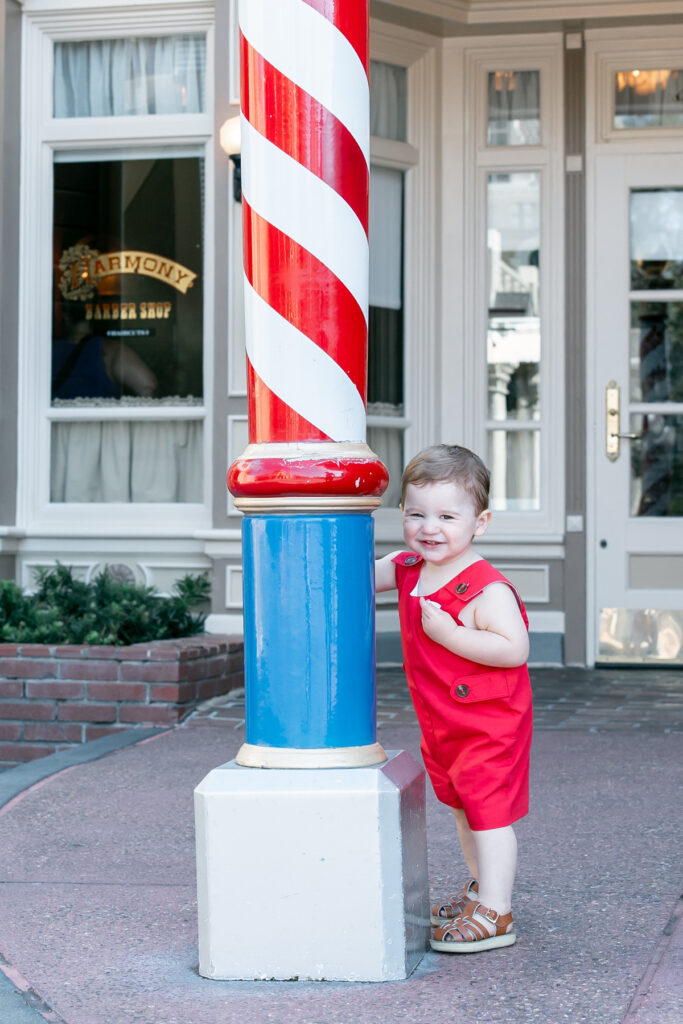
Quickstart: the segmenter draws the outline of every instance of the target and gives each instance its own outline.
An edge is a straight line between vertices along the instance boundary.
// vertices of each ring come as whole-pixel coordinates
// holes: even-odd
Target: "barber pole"
[[[369,120],[367,0],[241,0],[242,172],[246,324],[249,400],[249,445],[228,473],[228,484],[243,517],[246,739],[235,759],[211,771],[195,790],[200,974],[207,978],[383,981],[406,978],[425,953],[428,927],[424,773],[406,751],[383,752],[375,733],[374,547],[372,515],[388,482],[385,468],[364,443],[368,298],[368,192]],[[265,893],[267,926],[254,901]],[[334,928],[320,927],[334,907]]]
[[[229,470],[228,485],[244,515],[243,530],[247,740],[237,759],[243,765],[298,767],[372,764],[385,757],[375,740],[373,530],[371,515],[387,485],[387,470],[365,444],[368,310],[368,265],[369,109],[367,0],[241,0],[240,13],[245,318],[248,365],[249,445]]]

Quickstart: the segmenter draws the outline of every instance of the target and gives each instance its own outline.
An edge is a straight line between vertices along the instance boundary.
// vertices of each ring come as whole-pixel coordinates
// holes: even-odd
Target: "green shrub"
[[[211,585],[205,576],[186,576],[176,583],[172,597],[163,598],[150,587],[117,582],[104,570],[90,584],[75,579],[70,568],[57,563],[55,568],[37,570],[38,590],[32,594],[24,594],[14,581],[0,581],[0,641],[7,643],[87,644],[123,645],[189,636],[202,631],[206,616],[196,609],[208,600]]]

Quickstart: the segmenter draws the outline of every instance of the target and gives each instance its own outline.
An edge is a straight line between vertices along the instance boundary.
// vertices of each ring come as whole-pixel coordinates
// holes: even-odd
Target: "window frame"
[[[489,430],[504,429],[513,421],[492,421],[488,414],[488,373],[486,341],[488,323],[487,264],[487,180],[490,173],[540,172],[540,249],[544,265],[540,287],[541,355],[540,386],[540,420],[512,424],[509,429],[540,429],[541,441],[540,511],[495,511],[486,540],[560,542],[564,534],[564,398],[563,387],[564,341],[564,152],[562,91],[563,41],[559,32],[516,38],[494,37],[485,41],[449,40],[445,43],[444,78],[444,181],[451,179],[453,187],[444,190],[444,221],[450,252],[444,246],[443,339],[443,429],[445,438],[458,440],[487,458]],[[488,73],[497,70],[540,70],[541,145],[491,146],[487,143]],[[466,147],[457,144],[463,137],[472,143]],[[454,409],[453,395],[459,395],[459,407]]]
[[[22,39],[22,148],[21,155],[19,331],[19,458],[17,523],[31,531],[42,529],[81,536],[106,534],[169,535],[209,526],[212,497],[212,438],[213,296],[212,259],[214,232],[212,209],[213,181],[213,4],[188,1],[139,10],[124,2],[116,10],[77,6],[49,11],[37,3],[25,4]],[[203,422],[203,500],[195,503],[50,503],[50,464],[51,424],[57,420],[106,419],[109,409],[53,410],[50,403],[50,361],[44,357],[46,339],[51,337],[53,198],[53,166],[56,152],[66,152],[89,159],[156,153],[160,156],[192,153],[204,159],[204,212],[203,295],[204,309],[203,346],[204,402],[200,407],[122,408],[120,418],[140,420],[187,418]],[[206,110],[200,114],[59,118],[53,116],[53,51],[54,42],[144,36],[174,35],[187,32],[206,35]]]
[[[645,71],[665,67],[683,68],[683,39],[680,27],[670,26],[667,37],[662,37],[656,27],[621,31],[622,38],[615,40],[613,36],[607,37],[603,30],[586,31],[587,59],[587,94],[589,106],[589,123],[593,126],[593,144],[609,143],[616,146],[620,143],[631,144],[639,140],[646,146],[654,143],[660,146],[667,140],[672,140],[675,146],[683,131],[683,125],[619,129],[614,126],[614,78],[618,71],[628,70],[629,63]]]
[[[434,230],[438,220],[438,150],[440,137],[439,80],[440,39],[371,19],[370,24],[370,59],[406,67],[407,71],[407,142],[371,138],[371,164],[399,169],[404,172],[404,251],[403,274],[404,362],[404,413],[390,424],[403,430],[404,463],[418,451],[435,440],[438,426],[438,404],[432,398],[437,387],[438,343],[437,331],[439,294],[439,232]],[[402,536],[401,512],[397,507],[384,506],[374,513],[376,542],[395,544]],[[384,425],[384,419],[368,416],[368,425]]]

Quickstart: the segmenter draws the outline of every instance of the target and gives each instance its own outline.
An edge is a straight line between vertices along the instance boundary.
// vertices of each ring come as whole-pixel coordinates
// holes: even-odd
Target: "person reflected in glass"
[[[157,377],[132,348],[119,339],[92,334],[92,322],[86,319],[83,304],[76,303],[65,307],[63,317],[65,338],[53,338],[52,353],[52,399],[101,398],[120,398],[122,394],[129,393],[142,397],[152,397],[158,388]]]

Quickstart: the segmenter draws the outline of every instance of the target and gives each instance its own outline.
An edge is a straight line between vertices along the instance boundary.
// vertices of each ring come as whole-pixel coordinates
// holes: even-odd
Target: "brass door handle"
[[[636,433],[618,433],[611,435],[618,438],[636,440],[641,440],[642,438],[640,434]]]
[[[605,396],[606,404],[606,427],[605,450],[607,458],[611,461],[616,461],[620,453],[620,438],[635,440],[639,435],[620,432],[620,389],[616,382],[612,380],[608,383]]]

